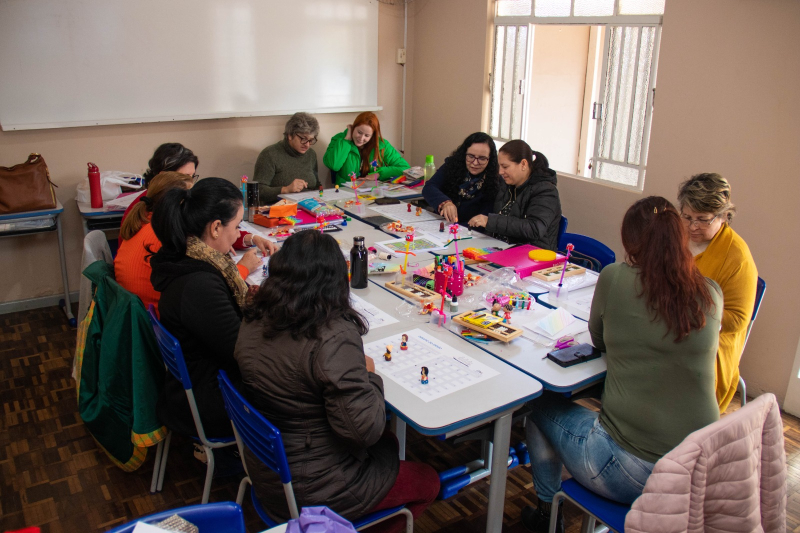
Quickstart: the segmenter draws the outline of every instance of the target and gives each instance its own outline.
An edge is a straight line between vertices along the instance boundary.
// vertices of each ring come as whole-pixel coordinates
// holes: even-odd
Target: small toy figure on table
[[[409,349],[408,348],[408,335],[404,333],[401,337],[400,349],[404,351]]]
[[[335,193],[339,193],[339,185],[335,185]]]
[[[423,315],[428,314],[432,312],[434,308],[432,303],[427,303],[423,305],[421,310],[420,310],[419,314]]]
[[[510,324],[511,314],[513,307],[511,303],[509,303],[504,306],[504,310],[503,323]]]
[[[421,384],[426,385],[428,384],[428,375],[429,371],[428,367],[422,365],[421,369],[421,373],[420,380]]]
[[[416,211],[415,215],[417,216],[421,216],[422,210],[422,208],[418,206],[416,209]]]
[[[383,355],[385,361],[390,362],[391,362],[392,358],[392,356],[391,351],[393,347],[390,343],[389,345],[386,345],[386,351]]]
[[[377,173],[378,165],[378,164],[377,160],[373,160],[371,163],[371,165],[373,173]]]
[[[410,203],[408,204],[407,205],[407,212],[409,212],[409,214],[412,210],[412,207]]]
[[[323,196],[323,187],[321,184],[319,187],[319,195],[321,199]]]
[[[492,314],[499,317],[500,315],[500,311],[502,307],[499,301],[495,298],[493,301],[491,309]]]
[[[445,228],[444,222],[440,222],[439,231],[443,233]]]

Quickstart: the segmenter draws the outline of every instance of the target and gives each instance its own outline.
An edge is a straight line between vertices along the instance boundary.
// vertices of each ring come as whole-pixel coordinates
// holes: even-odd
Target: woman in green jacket
[[[324,164],[335,173],[334,184],[342,184],[350,180],[350,175],[354,173],[358,177],[363,177],[385,181],[401,175],[409,166],[397,150],[393,148],[389,142],[382,138],[379,121],[376,115],[371,112],[363,112],[357,116],[353,124],[347,126],[346,130],[337,134],[332,138],[323,158]]]

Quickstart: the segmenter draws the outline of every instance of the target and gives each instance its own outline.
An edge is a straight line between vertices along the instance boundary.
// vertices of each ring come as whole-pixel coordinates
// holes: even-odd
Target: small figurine
[[[268,278],[268,266],[267,264],[263,264],[262,267],[262,277],[266,278],[267,276]]]
[[[412,210],[411,204],[407,204],[407,211],[410,213]]]
[[[347,217],[343,218],[341,226],[344,227],[348,226],[347,225],[347,218],[345,218]]]
[[[513,307],[511,303],[508,303],[504,308],[505,313],[504,311],[503,323],[510,324],[511,314],[512,309],[513,311]]]
[[[408,335],[404,333],[401,337],[400,349],[404,351],[408,349],[408,344],[407,346],[408,340]]]
[[[319,195],[321,199],[323,196],[323,187],[321,184],[319,187]]]
[[[499,318],[500,314],[499,313],[502,307],[497,298],[496,300],[496,297],[493,301],[491,309],[493,315],[498,316]]]
[[[424,315],[431,313],[432,310],[433,312],[433,304],[431,303],[427,303],[423,305],[423,306],[419,313],[419,314]]]
[[[428,367],[422,365],[421,369],[421,373],[420,380],[421,384],[426,385],[428,384],[428,375],[429,371]]]
[[[386,351],[383,356],[385,361],[390,362],[391,362],[392,358],[392,356],[391,351],[393,347],[390,343],[389,345],[386,345]]]
[[[439,231],[440,232],[444,232],[444,221],[440,222]]]
[[[337,185],[339,184],[335,185],[335,193],[339,193],[339,185]]]
[[[377,160],[373,160],[371,163],[371,166],[373,170],[373,172],[377,172],[378,164]]]
[[[418,206],[416,209],[416,216],[421,216],[422,210],[422,208]]]

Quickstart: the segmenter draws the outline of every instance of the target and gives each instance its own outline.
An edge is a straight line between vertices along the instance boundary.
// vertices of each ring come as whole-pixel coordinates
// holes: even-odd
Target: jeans
[[[631,454],[618,445],[605,431],[598,421],[599,414],[573,403],[562,395],[546,391],[541,397],[529,403],[532,411],[525,426],[535,489],[541,501],[550,502],[561,487],[562,464],[581,485],[601,496],[622,503],[632,503],[641,493],[654,465]]]

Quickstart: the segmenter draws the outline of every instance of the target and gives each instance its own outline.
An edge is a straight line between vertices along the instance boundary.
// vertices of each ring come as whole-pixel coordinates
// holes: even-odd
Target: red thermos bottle
[[[94,163],[88,162],[88,177],[90,189],[91,201],[91,208],[103,208],[103,203],[100,179],[100,173],[98,168]]]

